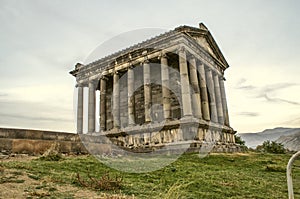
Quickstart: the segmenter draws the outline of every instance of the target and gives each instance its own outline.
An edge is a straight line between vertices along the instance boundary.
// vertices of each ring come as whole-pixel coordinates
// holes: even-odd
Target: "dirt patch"
[[[112,194],[102,193],[96,190],[92,190],[82,187],[83,188],[70,185],[65,185],[57,184],[48,179],[39,179],[35,178],[30,174],[25,172],[21,172],[17,170],[11,169],[2,168],[0,172],[0,199],[13,198],[21,199],[22,198],[88,198],[95,198],[124,199],[133,198],[135,197],[130,197],[119,194]]]

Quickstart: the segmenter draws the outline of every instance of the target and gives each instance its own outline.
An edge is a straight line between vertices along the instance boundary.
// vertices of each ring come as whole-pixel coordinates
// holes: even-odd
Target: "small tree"
[[[285,153],[286,149],[285,151],[283,144],[279,143],[274,142],[276,141],[270,141],[269,140],[265,141],[262,145],[259,146],[258,145],[256,149],[263,152],[273,153],[277,154],[281,154]]]
[[[241,145],[241,146],[245,146],[245,141],[243,140],[242,139],[240,136],[234,135],[235,137],[235,143]]]

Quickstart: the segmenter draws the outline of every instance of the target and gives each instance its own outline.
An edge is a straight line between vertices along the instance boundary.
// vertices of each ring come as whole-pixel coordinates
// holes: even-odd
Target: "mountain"
[[[297,133],[300,133],[300,128],[292,128],[276,127],[278,128],[271,129],[267,129],[261,132],[253,133],[238,133],[237,135],[241,137],[245,142],[246,146],[250,147],[251,148],[256,148],[256,146],[261,145],[264,141],[271,140],[269,141],[274,141],[278,140],[281,136],[288,136],[293,135]]]
[[[297,133],[290,135],[282,135],[278,140],[277,138],[276,142],[279,143],[283,144],[285,148],[291,151],[300,151],[300,132],[297,132]]]

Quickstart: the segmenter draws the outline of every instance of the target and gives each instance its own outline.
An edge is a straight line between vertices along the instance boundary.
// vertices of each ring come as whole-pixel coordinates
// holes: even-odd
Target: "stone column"
[[[104,76],[102,76],[100,82],[100,131],[105,131],[106,129],[106,84],[107,78]]]
[[[169,81],[169,73],[167,56],[164,53],[161,58],[161,69],[162,87],[162,95],[163,103],[164,119],[166,120],[170,120],[171,118],[171,109],[170,98]]]
[[[88,132],[91,133],[95,132],[95,83],[94,81],[90,81],[89,84],[89,94],[88,101],[89,99],[88,108]]]
[[[179,49],[179,59],[180,77],[181,89],[182,101],[183,115],[184,117],[191,116],[192,116],[192,109],[191,100],[189,83],[188,70],[186,58],[186,54],[184,46]]]
[[[198,81],[196,66],[196,60],[194,56],[192,55],[189,61],[190,65],[189,69],[190,71],[190,79],[192,87],[194,92],[192,94],[192,105],[194,117],[199,118],[199,119],[202,118],[201,109],[201,104],[200,91]]]
[[[225,79],[222,77],[221,77],[219,82],[220,84],[221,97],[222,101],[223,113],[224,117],[224,121],[225,125],[230,126],[229,119],[228,110],[226,96],[224,82]]]
[[[132,66],[128,68],[128,74],[127,78],[128,84],[128,126],[134,126],[135,124],[134,103],[135,105],[134,94],[134,73],[133,68]]]
[[[209,104],[208,99],[207,89],[207,85],[205,76],[206,76],[204,65],[202,62],[199,66],[198,64],[199,69],[198,67],[200,78],[200,86],[201,102],[203,120],[204,119],[208,121],[210,120]]]
[[[119,97],[120,96],[119,93],[120,93],[119,88],[119,76],[118,72],[115,72],[113,78],[113,121],[114,119],[113,124],[114,128],[119,128],[120,126],[120,116]]]
[[[223,125],[224,123],[224,119],[223,110],[221,94],[219,80],[219,76],[218,74],[214,74],[214,85],[216,97],[217,114],[218,116],[218,122]]]
[[[83,92],[83,87],[84,86],[80,85],[78,87],[78,93],[77,110],[77,132],[78,134],[82,134],[83,132],[83,95],[84,97]]]
[[[151,92],[150,75],[150,65],[148,61],[145,61],[143,64],[143,69],[144,87],[144,99],[145,117],[145,123],[147,123],[151,122]]]
[[[217,111],[215,99],[215,92],[213,78],[211,69],[209,69],[206,71],[207,83],[208,89],[210,100],[211,119],[211,121],[216,122],[218,121]]]

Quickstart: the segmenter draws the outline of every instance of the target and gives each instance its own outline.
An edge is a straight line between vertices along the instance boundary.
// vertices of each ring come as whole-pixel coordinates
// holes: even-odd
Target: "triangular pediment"
[[[226,67],[226,68],[229,67],[229,66],[216,42],[207,28],[203,23],[200,23],[198,28],[187,26],[182,26],[175,29],[176,30],[180,32],[185,34],[192,39],[208,53],[213,57],[216,59]]]
[[[206,50],[204,51],[206,51],[215,58],[217,58],[217,56],[215,52],[213,50],[210,45],[207,41],[206,38],[202,37],[193,37],[193,39],[195,39],[198,44]],[[221,61],[220,59],[219,61]]]

